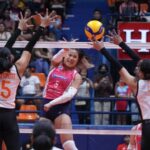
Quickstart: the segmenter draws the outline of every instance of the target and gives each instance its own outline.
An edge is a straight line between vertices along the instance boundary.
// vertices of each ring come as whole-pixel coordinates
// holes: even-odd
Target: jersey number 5
[[[11,91],[9,87],[8,86],[10,83],[10,81],[2,80],[0,90],[1,88],[0,94],[3,98],[7,98],[11,95]]]

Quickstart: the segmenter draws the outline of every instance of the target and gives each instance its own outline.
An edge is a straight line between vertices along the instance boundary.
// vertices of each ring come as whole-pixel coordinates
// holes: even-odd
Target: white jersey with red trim
[[[0,107],[3,108],[8,108],[12,109],[15,108],[15,104],[16,94],[17,89],[20,82],[20,79],[18,75],[17,70],[15,65],[13,65],[10,70],[10,72],[5,72],[0,74]]]
[[[137,99],[140,106],[141,111],[142,115],[142,119],[144,120],[146,119],[150,119],[150,81],[146,80],[139,80],[138,87]]]
[[[54,99],[62,95],[66,89],[67,89],[74,79],[77,72],[75,69],[66,69],[62,66],[64,65],[59,65],[59,66],[50,71],[49,75],[48,75],[45,87],[43,94],[43,97],[49,99]]]

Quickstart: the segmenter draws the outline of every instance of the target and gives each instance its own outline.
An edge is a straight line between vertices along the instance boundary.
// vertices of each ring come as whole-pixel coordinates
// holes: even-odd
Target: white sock
[[[69,140],[65,142],[64,141],[63,146],[64,150],[78,150],[76,146],[74,141],[73,140]]]

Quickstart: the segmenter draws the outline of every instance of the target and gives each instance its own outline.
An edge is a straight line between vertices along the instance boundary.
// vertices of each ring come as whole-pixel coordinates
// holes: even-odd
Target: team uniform
[[[149,150],[150,148],[150,141],[149,143],[150,135],[150,81],[148,80],[139,80],[138,87],[137,100],[139,104],[142,118],[142,150]]]
[[[18,150],[20,149],[19,136],[19,130],[16,118],[15,105],[15,101],[17,88],[20,82],[20,78],[18,74],[17,69],[15,65],[13,65],[10,70],[10,72],[5,72],[0,74],[0,112],[0,140],[4,140],[7,146],[8,150]]]
[[[135,138],[135,150],[141,150],[141,135],[136,135]],[[139,124],[133,129],[136,130],[141,131],[142,129],[142,128],[141,124]]]
[[[43,94],[44,99],[45,97],[44,103],[48,103],[49,101],[61,96],[67,89],[71,84],[74,79],[77,72],[75,69],[70,70],[70,69],[68,70],[63,67],[63,65],[59,65],[59,66],[50,71],[49,76],[48,74],[46,85]],[[60,115],[65,113],[69,115],[70,115],[70,106],[71,102],[69,100],[68,102],[61,104],[55,106],[51,108],[50,109],[45,115],[47,115],[44,117],[48,118],[53,121]]]

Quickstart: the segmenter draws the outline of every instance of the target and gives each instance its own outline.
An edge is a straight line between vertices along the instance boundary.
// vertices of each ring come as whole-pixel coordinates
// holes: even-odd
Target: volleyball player
[[[57,54],[53,56],[52,61],[53,68],[49,73],[48,77],[47,78],[47,82],[44,90],[43,97],[45,98],[45,102],[44,109],[46,113],[44,117],[48,118],[53,121],[56,129],[72,129],[72,124],[70,114],[70,110],[71,100],[75,95],[76,94],[79,87],[82,82],[82,79],[76,69],[77,65],[82,61],[83,55],[79,50],[73,49],[61,49]],[[64,150],[77,150],[77,148],[73,139],[73,135],[71,134],[61,134],[60,137]]]
[[[7,48],[8,47],[14,42],[12,38],[11,39],[10,45],[7,43],[7,47],[2,48],[0,50],[0,148],[3,140],[4,140],[5,144],[6,144],[7,150],[20,150],[19,129],[17,123],[15,109],[15,100],[17,88],[20,82],[20,78],[21,78],[26,68],[27,67],[31,57],[31,53],[32,49],[36,42],[40,37],[45,27],[49,25],[53,20],[56,16],[51,17],[54,13],[48,14],[48,10],[47,10],[46,14],[43,18],[40,14],[41,22],[41,23],[38,29],[24,49],[24,50],[20,58],[14,63],[13,64],[13,59],[11,51],[11,49]],[[19,34],[24,28],[28,27],[27,23],[28,19],[23,17],[21,14],[21,16],[17,30]]]
[[[123,81],[131,87],[135,95],[137,95],[137,101],[139,104],[142,117],[142,150],[149,150],[150,148],[150,141],[149,143],[150,135],[150,100],[149,102],[150,94],[150,59],[146,59],[142,60],[140,65],[139,67],[139,71],[138,76],[139,74],[139,80],[137,81],[134,76],[133,76],[121,65],[119,61],[112,57],[107,51],[104,46],[104,45],[103,41],[99,42],[98,41],[94,41],[93,43],[93,47],[97,50],[101,52],[113,65],[115,65]]]
[[[37,122],[35,124],[33,128],[32,139],[31,137],[32,145],[33,149],[31,150],[61,150],[61,149],[54,147],[55,142],[56,134],[54,127],[52,123],[49,119],[44,119],[46,118],[42,119],[41,119]]]

